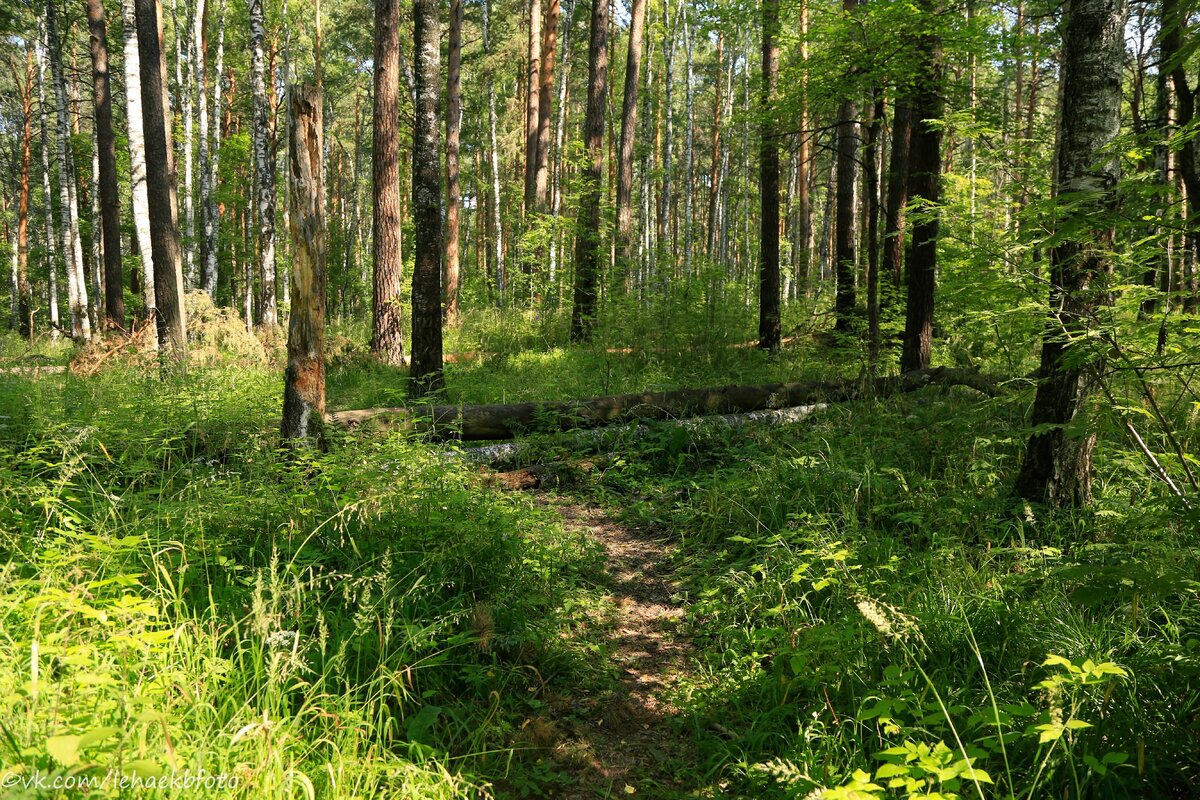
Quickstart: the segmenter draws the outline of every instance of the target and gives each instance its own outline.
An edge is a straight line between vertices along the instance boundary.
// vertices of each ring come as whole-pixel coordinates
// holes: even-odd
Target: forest
[[[0,8],[0,253],[9,265],[0,330],[0,796],[16,798],[720,798],[832,800],[1194,797],[1200,776],[1200,216],[1200,2],[1168,0],[6,0]]]

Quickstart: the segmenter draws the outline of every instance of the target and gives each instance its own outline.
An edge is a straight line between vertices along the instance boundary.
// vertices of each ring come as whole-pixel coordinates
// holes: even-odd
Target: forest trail
[[[543,498],[544,503],[561,515],[568,530],[581,530],[604,545],[613,606],[603,650],[617,675],[616,686],[599,696],[575,696],[558,721],[563,735],[553,755],[575,784],[557,795],[568,800],[614,797],[673,797],[686,792],[679,776],[693,774],[696,761],[693,741],[678,731],[675,719],[679,711],[669,700],[670,691],[691,669],[693,646],[681,630],[686,610],[672,598],[676,590],[668,567],[671,543],[617,522],[601,509],[562,499]]]

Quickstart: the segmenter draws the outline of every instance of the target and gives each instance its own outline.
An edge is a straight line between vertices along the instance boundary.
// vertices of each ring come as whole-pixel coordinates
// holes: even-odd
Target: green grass
[[[239,797],[542,797],[570,779],[526,731],[556,699],[612,682],[601,625],[606,603],[599,551],[530,497],[494,489],[437,445],[395,434],[334,432],[328,453],[285,454],[276,448],[281,374],[268,366],[217,365],[169,377],[115,362],[94,377],[0,375],[0,772],[24,775],[193,772],[237,776]],[[1200,575],[1196,514],[1168,496],[1106,410],[1100,407],[1094,508],[1056,515],[1012,500],[1008,491],[1025,439],[1029,388],[1016,385],[993,401],[961,388],[835,406],[787,428],[682,430],[661,424],[605,440],[615,457],[569,492],[673,538],[698,661],[676,696],[679,736],[695,737],[701,758],[683,782],[712,797],[802,797],[823,786],[827,797],[1186,797],[1200,769]],[[713,320],[667,308],[671,318],[614,327],[605,345],[645,344],[631,353],[566,346],[562,317],[473,315],[447,346],[497,354],[448,367],[448,399],[465,403],[557,399],[682,386],[812,379],[860,373],[862,350],[805,337],[777,357],[726,346],[748,337],[749,315],[739,310]],[[358,347],[329,366],[329,406],[351,408],[404,402],[403,372],[377,366],[361,355],[361,331],[349,330]],[[1196,451],[1193,404],[1170,374],[1160,374],[1155,388],[1186,453]],[[578,443],[545,436],[529,457],[575,458]],[[983,355],[1016,375],[1027,369],[1031,349]],[[936,361],[974,363],[950,338],[939,343]],[[1186,328],[1171,340],[1173,358],[1190,347]],[[3,336],[0,353],[12,360],[25,348]],[[1177,471],[1160,435],[1150,445]],[[61,363],[70,351],[42,346],[47,356]]]

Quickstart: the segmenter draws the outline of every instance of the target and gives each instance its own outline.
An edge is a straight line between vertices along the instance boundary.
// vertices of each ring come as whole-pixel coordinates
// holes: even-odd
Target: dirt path
[[[618,675],[617,687],[601,696],[575,697],[560,724],[564,737],[554,750],[556,759],[575,781],[575,785],[557,796],[571,800],[617,797],[667,798],[685,795],[686,789],[678,776],[694,774],[695,760],[693,741],[672,723],[679,710],[671,705],[666,694],[691,667],[692,646],[680,630],[685,610],[671,598],[675,590],[666,566],[672,545],[621,525],[598,509],[561,500],[547,500],[571,529],[582,530],[605,546],[614,610],[607,636],[608,657]]]

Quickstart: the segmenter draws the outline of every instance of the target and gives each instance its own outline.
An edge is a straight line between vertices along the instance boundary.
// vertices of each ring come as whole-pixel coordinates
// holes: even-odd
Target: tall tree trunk
[[[874,103],[866,125],[867,138],[864,150],[865,186],[867,197],[867,234],[866,238],[867,262],[866,288],[867,293],[869,356],[873,368],[877,364],[880,346],[879,264],[878,226],[880,214],[878,138],[884,115],[884,104],[882,91],[876,87],[873,91]]]
[[[607,93],[608,0],[593,0],[589,36],[588,98],[584,132],[585,148],[589,159],[587,169],[581,177],[580,204],[575,253],[575,278],[570,339],[575,342],[590,340],[595,324],[601,239],[600,232],[601,215],[600,211],[603,162],[603,139]]]
[[[854,202],[857,177],[857,144],[858,140],[857,105],[853,100],[843,100],[838,112],[836,168],[837,176],[834,265],[836,286],[835,309],[837,330],[845,332],[850,330],[856,306],[855,276],[856,268],[856,229],[854,223]],[[845,4],[852,9],[854,0],[845,0]]]
[[[1057,196],[1071,196],[1070,207],[1060,210],[1059,223],[1070,234],[1052,248],[1050,260],[1050,315],[1043,340],[1039,379],[1031,422],[1036,432],[1031,436],[1014,489],[1019,496],[1061,507],[1085,504],[1090,498],[1092,452],[1096,434],[1067,429],[1081,411],[1092,383],[1091,369],[1075,351],[1089,346],[1085,338],[1093,313],[1104,298],[1115,232],[1108,215],[1120,165],[1112,146],[1120,131],[1126,0],[1073,0],[1066,14],[1063,37],[1062,83],[1056,185]]]
[[[462,0],[450,0],[450,17],[447,78],[446,143],[446,175],[447,197],[446,222],[446,241],[444,275],[444,307],[447,325],[457,325],[459,315],[460,249],[459,219],[460,205],[459,159],[462,104],[460,84],[461,70],[461,34],[463,22]]]
[[[57,341],[61,334],[58,297],[58,279],[57,230],[53,217],[51,178],[51,144],[47,121],[49,107],[46,96],[46,60],[43,48],[44,36],[44,20],[39,20],[38,39],[35,54],[38,70],[38,87],[40,136],[42,173],[44,242],[48,277],[47,287],[50,334],[52,340]]]
[[[151,244],[153,253],[157,325],[159,346],[172,360],[183,361],[187,358],[186,320],[183,299],[183,277],[180,238],[178,223],[177,180],[171,137],[171,116],[166,94],[167,72],[162,46],[162,25],[161,0],[136,0],[138,42],[146,156],[147,190],[150,213]]]
[[[95,125],[99,166],[99,193],[103,239],[105,302],[105,315],[109,324],[124,330],[125,320],[123,289],[123,267],[121,254],[120,210],[109,74],[104,0],[86,0],[92,62],[95,105]]]
[[[221,0],[218,11],[218,31],[216,56],[214,72],[212,108],[208,133],[202,130],[201,137],[208,135],[208,171],[201,179],[207,182],[202,192],[205,204],[204,217],[204,245],[202,249],[204,260],[202,267],[202,288],[211,296],[215,296],[219,280],[219,244],[220,210],[215,196],[219,177],[219,164],[221,141],[220,111],[223,79],[225,22],[226,2]]]
[[[891,277],[893,294],[902,286],[903,268],[905,208],[908,202],[909,170],[909,159],[912,124],[912,117],[908,97],[898,97],[894,102],[885,212],[885,225],[881,272]]]
[[[708,228],[706,246],[706,254],[709,259],[715,258],[719,223],[718,216],[718,206],[720,193],[721,133],[723,101],[722,92],[724,34],[722,30],[718,30],[716,43],[713,116],[712,129],[710,171],[709,179]]]
[[[1196,101],[1197,89],[1189,85],[1187,70],[1189,49],[1184,49],[1189,38],[1187,10],[1180,8],[1179,0],[1162,0],[1161,50],[1164,67],[1169,71],[1175,96],[1176,126],[1178,130],[1185,131],[1190,129],[1196,117]],[[1186,197],[1186,228],[1187,256],[1180,262],[1195,264],[1200,257],[1200,231],[1196,228],[1200,217],[1200,165],[1197,158],[1197,143],[1192,140],[1185,143],[1178,151],[1178,171]],[[1194,311],[1196,303],[1191,290],[1189,276],[1177,283],[1182,294],[1184,310]]]
[[[173,20],[175,57],[176,98],[178,102],[183,130],[182,142],[176,143],[183,161],[183,188],[182,197],[183,227],[182,254],[186,288],[197,286],[196,261],[194,257],[195,229],[193,163],[192,145],[194,140],[193,85],[194,64],[191,44],[186,42],[185,33],[189,27],[181,23],[178,15],[178,0],[172,0],[171,11]],[[204,0],[196,0],[198,5]],[[186,22],[187,8],[184,12]]]
[[[277,325],[275,228],[276,176],[271,140],[270,109],[267,93],[267,80],[264,47],[265,33],[264,0],[249,0],[252,56],[251,60],[253,103],[253,145],[258,195],[258,256],[260,264],[261,286],[262,295],[260,321],[264,326]]]
[[[487,75],[488,95],[488,114],[492,201],[491,205],[493,233],[495,252],[494,264],[497,299],[498,306],[503,307],[505,294],[505,279],[506,275],[504,259],[505,254],[501,208],[501,186],[495,93],[495,75]],[[491,0],[482,0],[482,30],[483,48],[485,57],[490,53],[489,28],[489,14]]]
[[[441,207],[440,130],[437,113],[440,84],[439,0],[414,0],[414,53],[416,102],[414,113],[412,196],[415,244],[412,290],[412,359],[410,369],[410,392],[416,397],[443,388],[442,355],[441,271],[442,244]]]
[[[800,95],[799,121],[800,131],[795,158],[797,162],[796,177],[796,218],[794,230],[792,257],[794,268],[795,293],[797,297],[808,294],[812,243],[812,213],[810,191],[813,155],[812,140],[815,135],[810,129],[809,91],[808,86],[809,69],[807,64],[809,55],[808,32],[809,0],[800,0],[800,53],[802,68]]]
[[[32,293],[28,273],[28,231],[31,175],[32,103],[35,78],[35,60],[33,46],[27,42],[24,81],[19,85],[22,111],[21,155],[16,242],[17,261],[15,293],[14,301],[17,320],[17,329],[22,336],[28,339],[33,335]],[[45,200],[48,206],[50,198],[48,194]]]
[[[79,213],[75,186],[74,167],[70,146],[71,128],[67,91],[62,60],[63,53],[59,38],[55,0],[46,0],[46,29],[48,54],[56,98],[57,133],[55,150],[59,176],[60,222],[61,241],[67,270],[70,309],[72,320],[72,338],[78,341],[88,341],[91,337],[85,270],[79,227]]]
[[[921,35],[918,43],[919,77],[912,99],[913,129],[911,136],[909,189],[914,200],[922,206],[922,212],[912,227],[912,242],[907,265],[907,284],[906,323],[900,364],[901,372],[926,368],[930,365],[940,211],[937,207],[940,201],[942,129],[940,123],[943,108],[940,39],[935,33]],[[937,12],[934,0],[923,0],[923,10],[931,20]]]
[[[537,150],[535,164],[535,184],[536,204],[539,209],[547,209],[550,179],[549,161],[551,130],[552,102],[558,29],[561,10],[561,0],[547,0],[547,7],[544,15],[539,86]],[[569,29],[570,20],[568,3],[568,14],[566,23]]]
[[[673,132],[674,102],[673,95],[675,38],[674,33],[676,26],[669,24],[670,15],[668,6],[664,3],[663,16],[663,75],[664,95],[663,99],[664,133],[661,188],[657,213],[657,234],[659,253],[669,250],[671,255],[671,263],[674,264],[674,248],[669,248],[668,225],[672,206],[673,184]],[[680,16],[677,10],[676,19]]]
[[[762,0],[762,41],[760,183],[759,315],[759,348],[775,352],[781,345],[779,240],[780,236],[779,179],[779,147],[774,118],[779,66],[779,13],[778,0]]]
[[[637,113],[638,84],[643,46],[643,35],[647,0],[632,0],[632,5],[622,110],[622,118],[618,161],[616,195],[617,218],[618,262],[621,274],[625,276],[631,271],[633,252],[633,217],[632,202],[633,162]]]
[[[682,7],[682,25],[684,37],[685,61],[685,111],[687,128],[685,138],[685,185],[684,232],[684,273],[688,280],[692,279],[694,244],[693,240],[695,180],[695,152],[694,75],[694,56],[695,34],[691,27],[689,7],[685,3]]]
[[[292,305],[290,310],[281,434],[285,442],[315,438],[320,442],[325,408],[325,368],[323,352],[327,287],[325,202],[323,172],[323,150],[322,99],[319,89],[312,85],[291,85],[288,92],[289,106],[288,180],[289,225],[294,255],[290,276]]]
[[[541,62],[542,12],[542,0],[529,0],[528,55],[527,67],[528,75],[525,86],[526,106],[524,194],[524,209],[527,214],[542,211],[538,201],[537,182],[537,170]]]
[[[211,296],[216,292],[216,274],[210,275],[210,250],[213,245],[210,197],[213,191],[210,161],[210,143],[208,135],[207,30],[208,6],[206,0],[196,0],[191,47],[192,74],[197,115],[197,167],[199,174],[199,197],[200,235],[197,243],[198,263],[198,287]]]
[[[400,17],[398,0],[375,0],[374,98],[372,162],[373,200],[373,318],[371,351],[382,363],[400,367],[404,362],[403,342],[401,232],[399,160],[399,89]]]
[[[569,96],[570,76],[571,32],[574,7],[574,0],[566,0],[562,10],[562,66],[560,70],[554,152],[553,182],[551,206],[551,214],[556,223],[560,215],[566,166],[564,151],[565,130],[567,103]],[[549,281],[554,286],[557,277],[559,254],[563,248],[560,243],[564,234],[556,224],[552,237],[549,257],[550,267]],[[558,302],[559,292],[555,288],[555,302]]]
[[[123,34],[125,90],[127,104],[126,113],[130,159],[131,206],[138,250],[140,255],[141,287],[147,319],[153,319],[155,310],[154,285],[154,269],[151,242],[149,210],[147,194],[143,114],[141,94],[140,61],[137,38],[135,0],[121,0]]]

